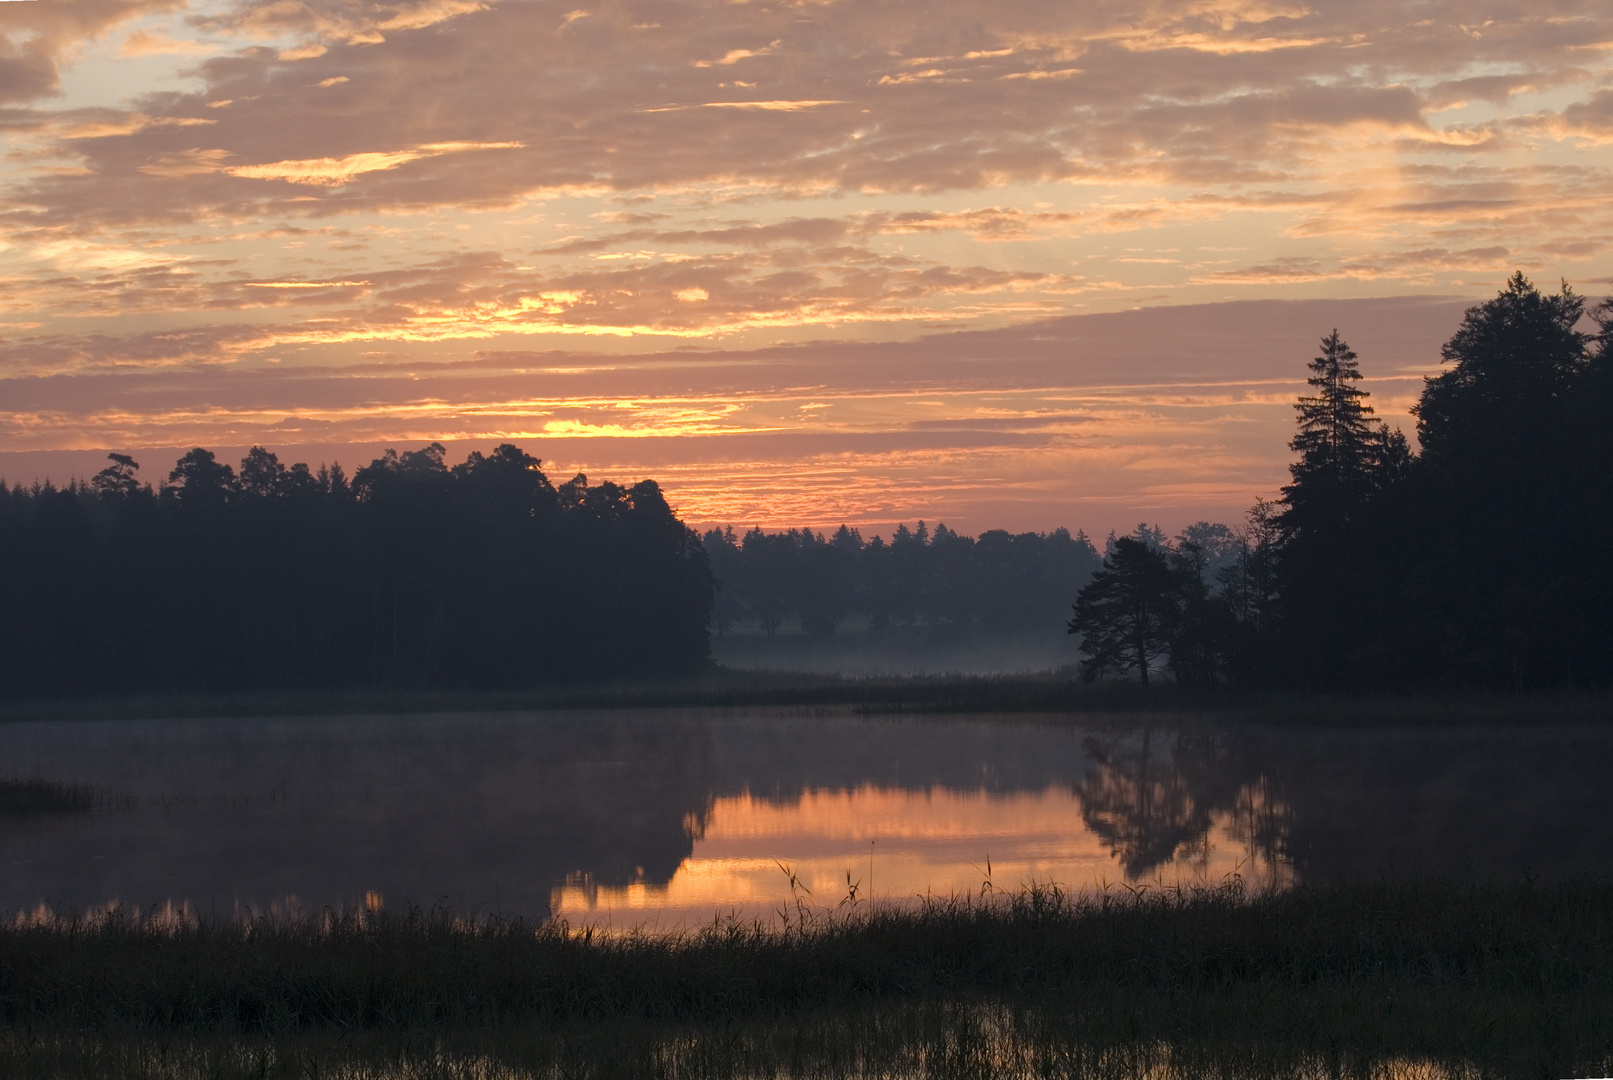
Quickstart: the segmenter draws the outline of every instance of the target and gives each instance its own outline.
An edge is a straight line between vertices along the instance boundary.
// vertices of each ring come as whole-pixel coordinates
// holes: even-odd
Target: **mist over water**
[[[1498,878],[1607,869],[1613,857],[1613,733],[1587,728],[1302,731],[990,717],[898,721],[751,712],[645,711],[622,713],[10,723],[0,728],[0,752],[9,779],[37,778],[94,789],[95,808],[0,814],[0,911],[85,911],[114,903],[143,909],[171,905],[205,915],[310,911],[368,903],[661,925],[707,921],[720,911],[765,917],[792,899],[786,865],[809,903],[832,905],[850,892],[887,899],[1053,880],[1071,888],[1240,877],[1255,885],[1368,877],[1384,871]]]
[[[853,676],[908,676],[942,674],[994,675],[1042,672],[1072,667],[1080,661],[1079,639],[1065,634],[1005,635],[959,633],[950,627],[907,627],[876,635],[862,630],[841,631],[831,636],[808,636],[796,626],[787,625],[773,636],[755,630],[733,631],[712,638],[713,656],[722,665],[731,669]]]

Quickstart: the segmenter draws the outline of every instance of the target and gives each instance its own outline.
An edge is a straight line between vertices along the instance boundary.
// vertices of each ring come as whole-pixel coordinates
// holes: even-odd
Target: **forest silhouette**
[[[386,455],[347,478],[339,467],[284,466],[273,453],[255,446],[236,471],[200,447],[183,456],[160,491],[140,482],[135,461],[122,454],[88,483],[11,489],[0,497],[0,569],[9,610],[0,632],[4,692],[11,696],[174,690],[218,692],[275,688],[393,687],[486,688],[680,674],[708,664],[707,615],[714,586],[699,539],[676,518],[654,481],[590,486],[582,474],[556,487],[543,475],[537,459],[508,444],[449,467],[440,444]]]
[[[1413,453],[1404,435],[1374,421],[1355,354],[1334,329],[1310,365],[1312,394],[1300,397],[1291,477],[1279,505],[1259,503],[1250,513],[1237,558],[1206,581],[1202,553],[1192,542],[1154,546],[1125,541],[1077,597],[1069,632],[1084,634],[1085,678],[1130,670],[1145,678],[1150,655],[1162,655],[1178,680],[1359,690],[1482,687],[1516,689],[1607,685],[1613,656],[1613,566],[1605,548],[1613,515],[1613,306],[1606,302],[1591,313],[1600,333],[1580,331],[1586,303],[1566,286],[1549,296],[1516,273],[1497,298],[1471,308],[1441,354],[1447,370],[1428,378],[1415,412],[1420,453]]]
[[[135,460],[120,453],[91,481],[0,488],[0,581],[8,606],[0,631],[0,694],[11,697],[143,691],[364,687],[493,688],[688,674],[710,666],[709,635],[745,626],[772,635],[788,623],[813,636],[831,635],[854,618],[870,638],[902,625],[1001,635],[1080,634],[1087,681],[1161,677],[1186,685],[1365,690],[1606,687],[1613,672],[1613,371],[1613,303],[1589,312],[1600,332],[1580,331],[1587,307],[1567,286],[1547,295],[1517,273],[1497,297],[1468,310],[1415,408],[1419,449],[1374,418],[1356,355],[1335,329],[1310,365],[1310,393],[1299,399],[1291,482],[1276,502],[1259,501],[1236,527],[1199,521],[1174,538],[1144,526],[1097,549],[1083,532],[961,535],[940,524],[864,540],[855,529],[693,533],[675,516],[655,483],[589,485],[584,475],[554,486],[531,455],[508,443],[450,468],[440,445],[382,457],[347,478],[339,466],[286,465],[258,446],[234,469],[200,447],[186,454],[159,488],[141,481]]]
[[[1613,305],[1591,311],[1600,333],[1579,331],[1587,307],[1566,285],[1555,295],[1543,294],[1519,273],[1495,299],[1471,308],[1441,353],[1447,370],[1428,379],[1416,411],[1419,454],[1402,433],[1375,421],[1356,355],[1335,329],[1310,365],[1310,392],[1298,400],[1292,479],[1277,501],[1260,501],[1235,525],[1198,521],[1173,538],[1143,524],[1131,536],[1109,536],[1101,553],[1085,534],[984,532],[977,540],[950,530],[900,527],[889,543],[842,526],[836,533],[712,530],[704,539],[720,588],[712,623],[719,634],[741,624],[771,634],[789,622],[808,635],[827,635],[854,619],[874,638],[896,625],[986,635],[1079,634],[1087,681],[1166,679],[1184,685],[1344,690],[1527,689],[1607,686],[1613,673],[1613,565],[1604,552],[1613,530]]]

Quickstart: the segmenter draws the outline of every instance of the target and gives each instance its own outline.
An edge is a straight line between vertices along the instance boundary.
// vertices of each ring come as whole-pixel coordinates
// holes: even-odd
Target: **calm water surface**
[[[92,812],[0,816],[0,911],[82,911],[109,905],[185,907],[204,914],[406,904],[639,925],[702,923],[720,911],[764,916],[791,900],[787,866],[813,903],[833,905],[848,894],[899,898],[1049,880],[1074,888],[1242,876],[1252,883],[1328,880],[1390,871],[1497,877],[1613,870],[1613,735],[1596,728],[1291,731],[1047,722],[994,718],[900,721],[698,712],[20,723],[0,725],[0,778],[41,778],[93,786],[105,804]]]

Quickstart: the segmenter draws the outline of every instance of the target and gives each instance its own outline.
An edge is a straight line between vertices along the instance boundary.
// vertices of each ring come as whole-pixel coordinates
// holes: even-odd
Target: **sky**
[[[1613,9],[1603,0],[1035,2],[1021,0],[0,0],[0,475],[11,481],[93,475],[110,449],[134,453],[152,481],[194,444],[233,458],[259,443],[287,459],[364,464],[385,449],[442,441],[454,458],[510,440],[542,458],[552,478],[657,479],[691,525],[887,529],[923,518],[961,530],[1129,529],[1138,522],[1230,521],[1285,482],[1295,398],[1320,338],[1336,326],[1357,351],[1381,417],[1411,432],[1409,410],[1466,306],[1495,294],[1514,270],[1600,298],[1613,271]]]

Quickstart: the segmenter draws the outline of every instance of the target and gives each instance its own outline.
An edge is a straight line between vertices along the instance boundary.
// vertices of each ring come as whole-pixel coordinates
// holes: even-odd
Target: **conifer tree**
[[[1406,584],[1424,590],[1425,598],[1410,602],[1396,625],[1417,628],[1399,653],[1418,653],[1448,680],[1511,686],[1574,685],[1608,663],[1594,643],[1606,640],[1607,614],[1593,600],[1607,585],[1606,560],[1586,556],[1587,547],[1564,539],[1602,535],[1596,525],[1606,519],[1607,473],[1595,463],[1596,447],[1613,424],[1607,401],[1594,394],[1596,354],[1593,337],[1578,329],[1586,304],[1565,283],[1556,294],[1544,293],[1518,272],[1493,299],[1470,308],[1441,353],[1447,369],[1428,379],[1415,411],[1422,452],[1415,469]],[[1412,587],[1396,587],[1393,595],[1413,596]]]
[[[1301,456],[1291,468],[1293,482],[1283,488],[1285,507],[1281,524],[1291,539],[1336,532],[1346,526],[1374,486],[1374,472],[1381,449],[1390,436],[1372,424],[1373,407],[1365,403],[1370,394],[1355,384],[1362,378],[1357,362],[1358,358],[1335,330],[1322,340],[1322,353],[1309,364],[1312,374],[1307,381],[1316,393],[1301,397],[1296,404],[1298,431],[1289,446]]]
[[[106,456],[113,463],[102,470],[90,481],[90,486],[99,494],[110,497],[132,496],[141,489],[136,475],[140,465],[130,456],[113,452]],[[4,489],[0,487],[0,494],[4,494]]]
[[[1373,503],[1378,492],[1397,483],[1408,468],[1409,450],[1402,435],[1374,422],[1355,354],[1335,330],[1322,340],[1322,351],[1310,364],[1312,393],[1296,403],[1298,429],[1289,446],[1300,455],[1291,467],[1292,482],[1283,488],[1283,510],[1277,519],[1281,539],[1276,562],[1278,592],[1283,596],[1283,619],[1289,631],[1279,638],[1285,656],[1278,667],[1300,683],[1344,683],[1356,677],[1350,657],[1357,653],[1373,616],[1363,599],[1373,594]]]
[[[1181,577],[1173,571],[1164,552],[1153,549],[1133,537],[1119,537],[1090,582],[1080,590],[1067,633],[1082,635],[1081,650],[1088,658],[1081,664],[1083,681],[1093,682],[1109,670],[1136,669],[1142,686],[1148,686],[1151,662],[1169,650],[1181,620]]]
[[[1518,272],[1496,298],[1467,310],[1462,325],[1441,350],[1449,369],[1429,379],[1415,411],[1426,464],[1446,482],[1464,478],[1478,481],[1475,490],[1485,494],[1500,478],[1534,487],[1534,474],[1551,450],[1563,415],[1562,402],[1578,389],[1588,361],[1591,336],[1576,329],[1584,313],[1584,300],[1564,284],[1557,295],[1544,294]]]

